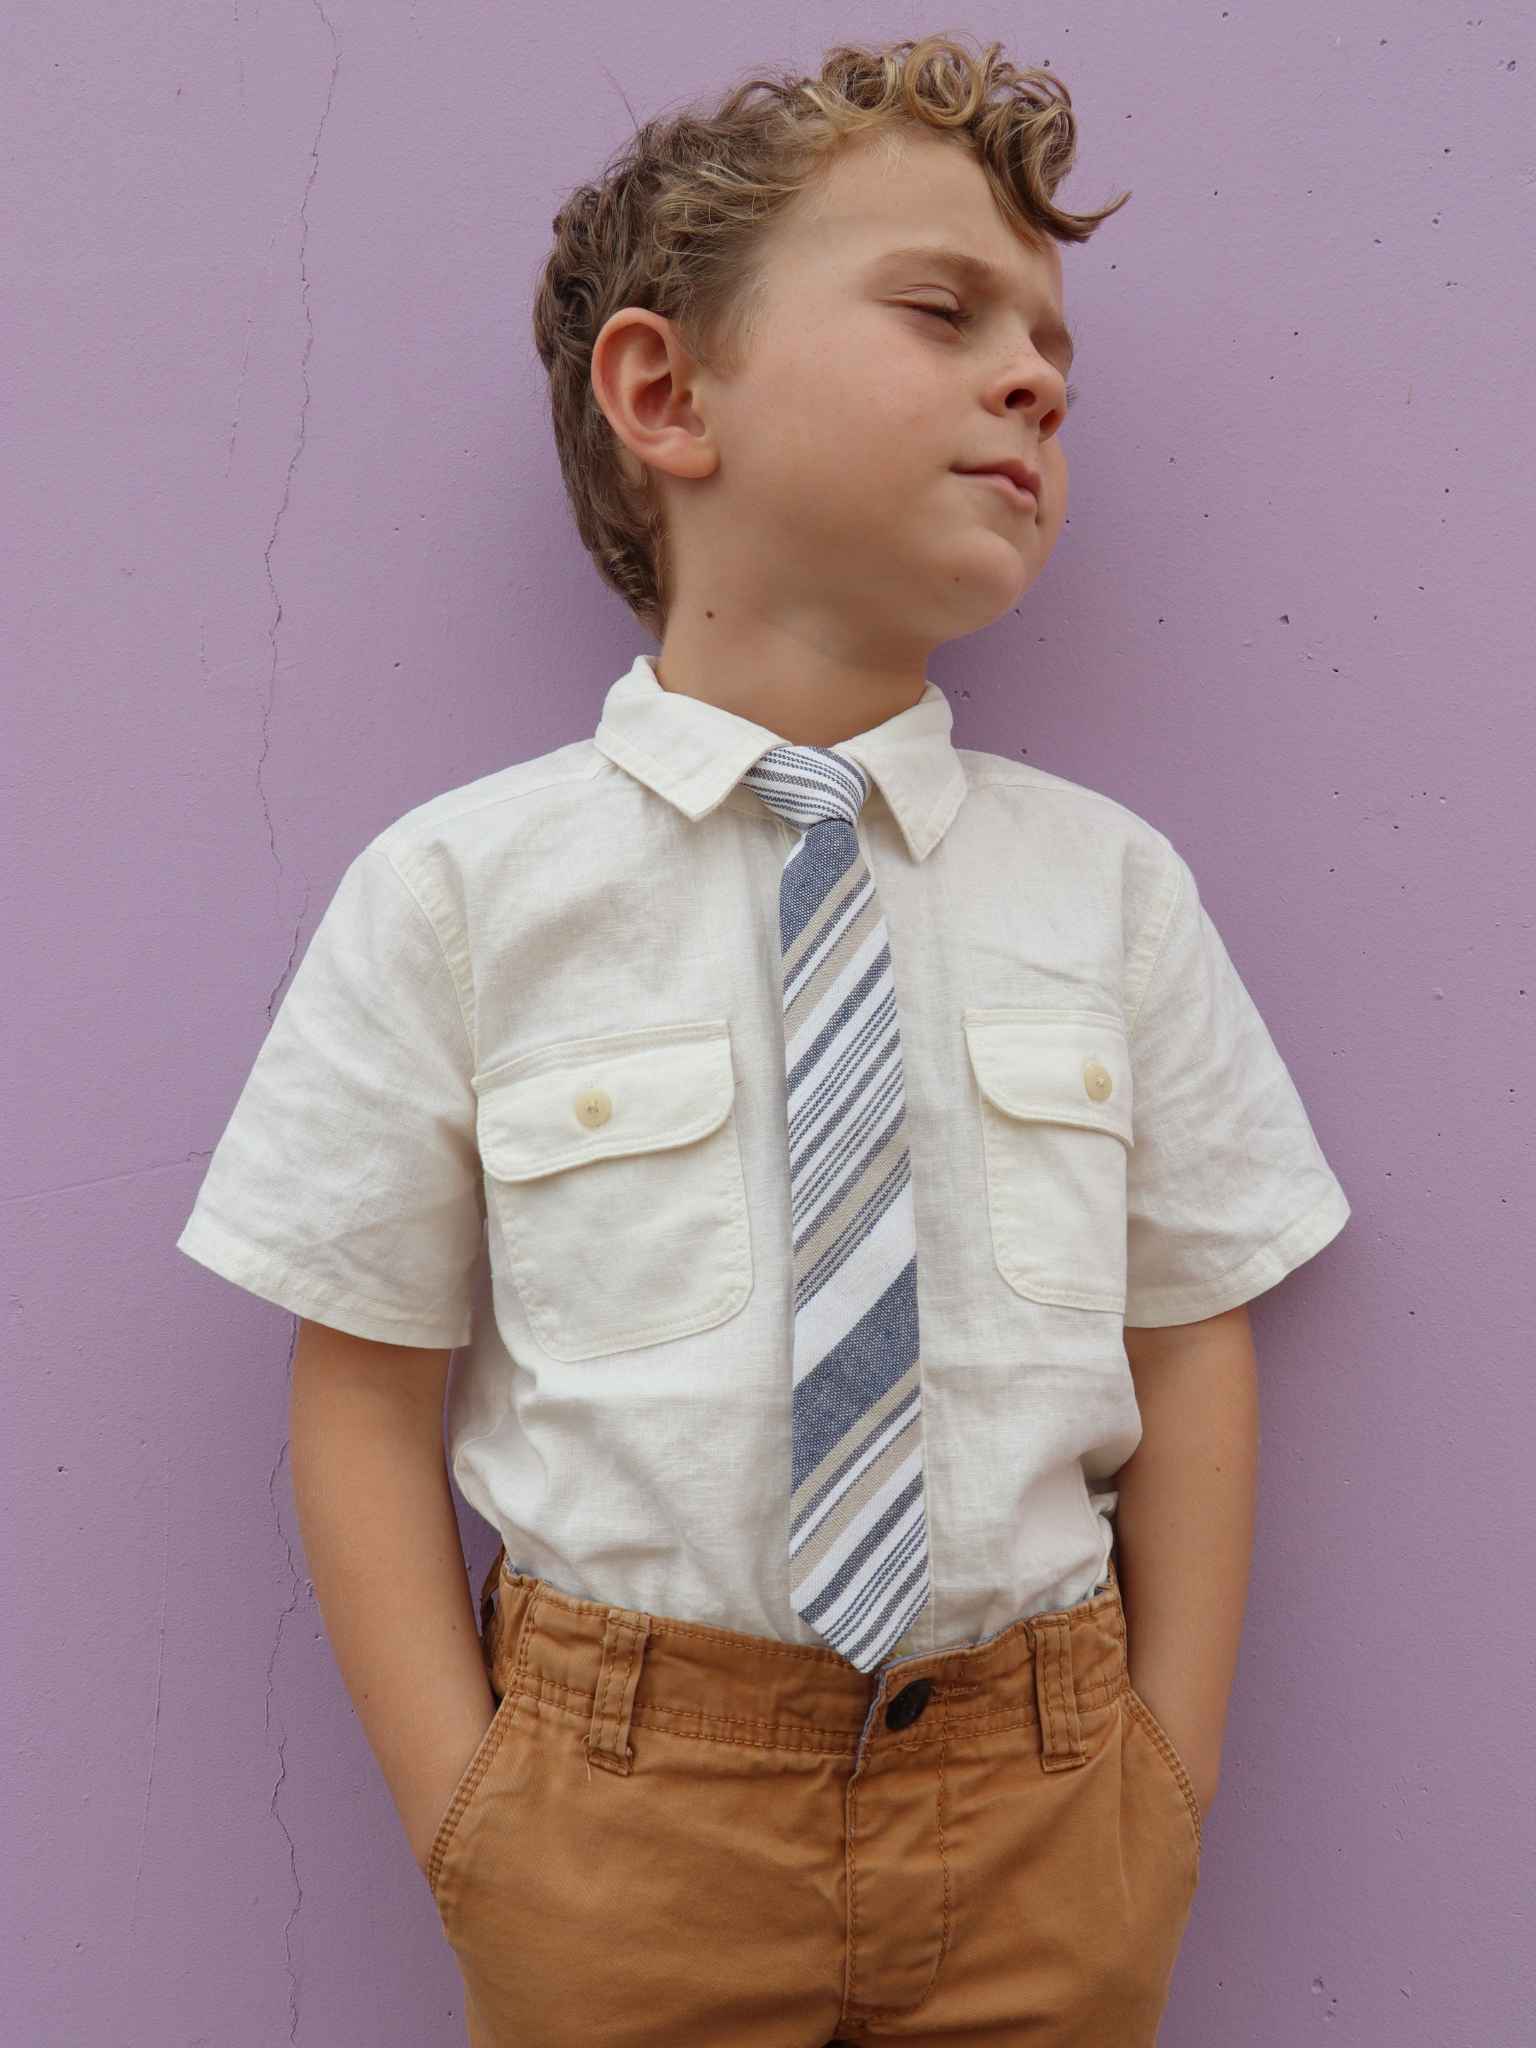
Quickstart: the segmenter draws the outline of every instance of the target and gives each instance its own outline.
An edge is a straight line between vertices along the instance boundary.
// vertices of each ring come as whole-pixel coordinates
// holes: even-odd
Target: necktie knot
[[[774,814],[802,832],[823,821],[855,824],[870,787],[866,775],[855,763],[825,748],[785,744],[772,749],[741,779]]]

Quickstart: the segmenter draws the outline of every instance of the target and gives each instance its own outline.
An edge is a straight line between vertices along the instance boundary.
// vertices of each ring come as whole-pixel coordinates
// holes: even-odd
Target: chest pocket
[[[716,1326],[741,1311],[753,1287],[749,1227],[734,1109],[735,1083],[727,1024],[722,1021],[664,1027],[546,1047],[476,1076],[478,1142],[489,1194],[496,1207],[515,1283],[536,1339],[554,1359],[577,1361],[681,1338]]]
[[[980,1093],[990,1222],[996,1264],[1008,1285],[1025,1298],[1044,1304],[1123,1313],[1126,1299],[1126,1162],[1132,1139],[1131,1069],[1124,1025],[1118,1018],[1088,1011],[966,1011],[963,1021],[973,1070]]]

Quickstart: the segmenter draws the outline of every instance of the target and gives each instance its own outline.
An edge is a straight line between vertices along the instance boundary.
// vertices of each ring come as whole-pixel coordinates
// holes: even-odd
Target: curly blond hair
[[[646,308],[673,322],[693,354],[728,341],[754,278],[754,254],[766,225],[814,181],[839,143],[870,131],[920,127],[955,137],[973,149],[1005,217],[1027,241],[1082,242],[1130,196],[1124,193],[1097,212],[1071,213],[1056,206],[1053,195],[1075,159],[1076,129],[1067,87],[1045,69],[1015,67],[994,43],[979,51],[952,36],[936,35],[879,49],[837,47],[827,52],[817,77],[771,76],[746,79],[713,104],[643,124],[593,183],[577,188],[554,218],[555,241],[534,301],[534,339],[548,375],[558,456],[580,535],[600,572],[640,622],[661,638],[666,616],[664,537],[656,493],[626,473],[618,442],[592,391],[591,364],[595,339],[611,314],[627,306]]]

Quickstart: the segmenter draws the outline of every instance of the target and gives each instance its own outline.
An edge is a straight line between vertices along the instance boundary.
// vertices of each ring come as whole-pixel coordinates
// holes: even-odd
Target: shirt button
[[[921,1718],[930,1701],[932,1690],[931,1681],[919,1678],[901,1689],[891,1700],[886,1709],[885,1719],[890,1730],[900,1731],[912,1726]]]
[[[600,1088],[591,1088],[583,1091],[575,1100],[574,1109],[578,1121],[588,1128],[595,1129],[605,1124],[611,1115],[612,1105],[609,1095]]]
[[[1108,1100],[1113,1090],[1113,1080],[1108,1070],[1098,1061],[1090,1061],[1084,1068],[1084,1083],[1087,1094],[1093,1101],[1101,1103]]]

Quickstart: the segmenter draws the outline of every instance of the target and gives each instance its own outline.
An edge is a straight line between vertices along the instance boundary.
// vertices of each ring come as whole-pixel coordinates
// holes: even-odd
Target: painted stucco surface
[[[274,1007],[345,863],[383,824],[431,794],[590,731],[605,687],[644,643],[586,566],[563,508],[526,314],[554,203],[624,135],[629,115],[842,35],[943,25],[943,17],[851,5],[508,5],[96,3],[12,10],[5,75],[5,867],[5,1429],[1,1431],[4,2041],[19,2048],[444,2048],[463,2039],[458,1981],[325,1647],[294,1529],[283,1436],[290,1321],[190,1265],[171,1246]],[[1356,1208],[1343,1239],[1258,1308],[1266,1423],[1259,1559],[1222,1794],[1163,2039],[1177,2048],[1286,2048],[1311,2037],[1428,2048],[1530,2039],[1532,1851],[1530,863],[1535,50],[1528,9],[1356,4],[983,5],[967,17],[1068,78],[1087,133],[1079,198],[1134,186],[1134,203],[1066,267],[1081,346],[1071,526],[1021,613],[937,660],[961,738],[1103,788],[1164,828],[1188,856]]]

